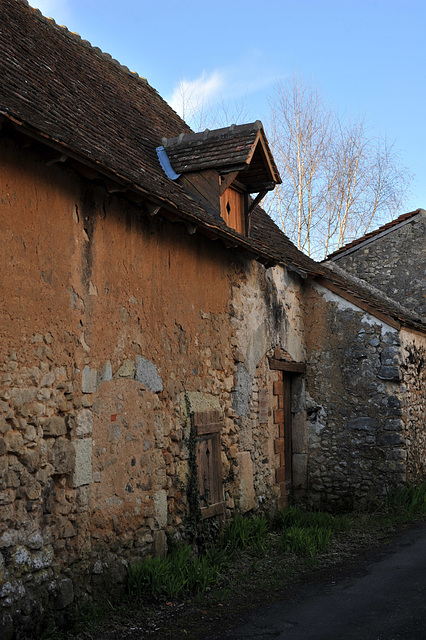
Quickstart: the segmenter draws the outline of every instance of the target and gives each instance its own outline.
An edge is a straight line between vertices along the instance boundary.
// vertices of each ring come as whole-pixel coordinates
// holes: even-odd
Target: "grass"
[[[164,557],[155,557],[149,556],[144,562],[132,564],[128,568],[127,590],[129,595],[140,599],[144,594],[149,594],[155,597],[165,597],[173,600],[183,594],[192,593],[197,593],[208,590],[218,582],[222,568],[225,563],[225,556],[218,550],[214,549],[199,556],[193,554],[192,548],[188,545],[180,545],[173,552]]]
[[[312,560],[316,559],[317,554],[327,549],[335,535],[349,527],[349,518],[334,516],[323,512],[309,513],[293,506],[277,513],[272,519],[260,516],[252,517],[237,515],[232,522],[211,548],[203,554],[195,555],[189,545],[178,547],[165,557],[154,558],[150,556],[142,563],[136,563],[129,566],[127,586],[129,595],[140,599],[145,595],[174,599],[184,594],[199,593],[209,590],[218,583],[229,565],[246,552],[250,552],[255,556],[248,559],[247,565],[249,573],[253,573],[264,555],[274,547],[282,554],[290,553],[306,556]]]
[[[386,500],[385,509],[395,522],[407,522],[411,521],[418,515],[426,514],[426,482],[418,486],[411,485],[396,489],[390,492]]]
[[[247,598],[250,602],[261,593],[269,594],[305,570],[315,567],[320,562],[340,562],[347,551],[383,538],[383,533],[399,525],[411,522],[426,514],[426,483],[416,487],[405,487],[393,491],[372,510],[346,515],[336,515],[319,511],[308,511],[292,506],[277,512],[270,518],[259,516],[252,517],[237,515],[213,545],[198,555],[190,545],[178,545],[164,557],[148,557],[142,562],[128,566],[127,597],[114,605],[113,611],[104,614],[103,624],[110,617],[128,619],[142,614],[157,616],[162,608],[169,609],[171,604],[192,602],[194,606],[205,608],[220,607],[239,598]],[[77,637],[93,638],[97,635],[78,635],[78,628],[91,629],[90,615],[76,609],[72,631]],[[76,636],[59,634],[51,622],[47,634],[36,636],[48,640]],[[94,625],[99,622],[99,611],[92,611]]]
[[[252,517],[237,515],[217,541],[208,551],[197,556],[189,545],[180,546],[163,558],[148,557],[144,562],[128,566],[128,594],[140,599],[145,595],[174,599],[184,594],[199,593],[210,590],[219,583],[227,569],[237,556],[249,552],[256,555],[247,562],[248,572],[255,570],[262,556],[272,550],[281,554],[294,554],[308,559],[312,567],[320,553],[326,552],[335,538],[348,531],[356,529],[368,531],[374,525],[383,526],[384,521],[392,525],[411,521],[421,514],[426,514],[426,482],[419,486],[408,486],[389,493],[379,513],[365,515],[361,517],[354,515],[335,515],[320,511],[308,511],[292,506],[277,512],[270,519],[260,516]]]

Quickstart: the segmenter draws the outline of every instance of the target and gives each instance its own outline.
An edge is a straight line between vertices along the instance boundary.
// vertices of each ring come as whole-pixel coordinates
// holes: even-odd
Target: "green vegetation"
[[[102,608],[90,602],[67,613],[67,620],[63,620],[61,626],[69,632],[59,631],[53,618],[44,618],[44,629],[38,626],[35,637],[50,640],[65,638],[97,638],[96,631],[113,619],[117,622],[144,615],[144,620],[157,616],[177,603],[187,601],[207,609],[212,606],[221,607],[224,601],[257,597],[262,593],[269,594],[276,589],[282,589],[288,579],[292,579],[321,562],[321,566],[337,563],[349,557],[358,549],[368,548],[389,537],[388,533],[398,527],[426,516],[426,484],[401,488],[391,492],[380,502],[371,503],[368,510],[339,515],[318,511],[309,511],[293,506],[277,512],[271,517],[238,515],[221,534],[217,534],[215,543],[194,545],[174,545],[165,557],[148,557],[142,562],[131,564],[128,569],[126,598],[119,596],[113,601],[105,600]],[[218,522],[213,522],[212,532],[217,529]]]
[[[198,557],[192,553],[191,547],[187,545],[182,545],[166,556],[153,558],[149,556],[144,562],[131,565],[128,569],[128,577],[127,586],[129,595],[140,597],[145,594],[150,594],[156,597],[163,596],[173,599],[184,593],[196,593],[207,590],[217,583],[220,576],[221,564],[215,553],[206,553]]]
[[[426,482],[418,486],[409,485],[390,492],[386,500],[385,509],[394,522],[410,522],[418,516],[426,513]]]
[[[327,550],[334,536],[349,527],[350,519],[344,516],[333,516],[323,512],[310,513],[295,507],[291,507],[285,510],[277,512],[272,520],[261,516],[252,517],[237,515],[229,526],[210,549],[197,556],[188,545],[178,547],[162,559],[149,557],[143,562],[131,565],[128,569],[128,594],[139,598],[148,594],[155,597],[163,596],[172,599],[187,593],[199,593],[210,589],[218,583],[229,565],[239,556],[247,552],[261,556],[275,547],[280,553],[293,553],[315,559],[318,553]],[[257,562],[250,559],[250,567],[256,566]]]
[[[389,493],[380,509],[368,514],[334,515],[322,511],[311,512],[292,506],[277,512],[270,519],[260,516],[251,517],[238,515],[210,548],[197,555],[189,545],[178,546],[164,558],[147,558],[144,562],[131,565],[128,569],[128,594],[139,599],[146,595],[174,599],[184,594],[199,593],[209,590],[220,582],[230,565],[239,557],[248,553],[248,563],[251,568],[257,566],[259,557],[268,553],[278,553],[283,556],[294,555],[305,558],[311,566],[316,562],[318,554],[326,552],[334,540],[346,532],[362,532],[412,521],[417,517],[426,513],[426,483],[416,487],[410,486]]]

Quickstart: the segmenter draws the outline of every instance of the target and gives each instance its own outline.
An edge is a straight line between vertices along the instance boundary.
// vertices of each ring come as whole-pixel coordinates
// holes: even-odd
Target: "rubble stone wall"
[[[392,488],[406,481],[407,475],[407,458],[408,438],[402,427],[401,414],[401,391],[400,340],[398,331],[369,315],[317,284],[306,289],[306,314],[308,363],[306,379],[309,459],[308,498],[317,506],[349,509],[360,503],[381,498]]]
[[[273,385],[277,374],[268,370],[268,354],[279,345],[300,357],[302,332],[297,283],[279,267],[269,270],[197,234],[194,239],[181,224],[171,224],[160,215],[149,219],[137,206],[74,174],[67,166],[52,165],[7,141],[2,141],[2,186],[0,216],[3,243],[0,259],[2,341],[0,351],[0,635],[12,634],[16,619],[23,634],[52,603],[59,613],[75,600],[124,584],[127,564],[151,552],[165,553],[167,533],[183,540],[186,534],[188,469],[188,405],[191,411],[217,410],[223,420],[221,452],[227,519],[236,511],[273,507],[277,494]],[[268,405],[259,421],[259,391]]]
[[[419,216],[381,237],[367,244],[362,245],[354,251],[334,259],[337,265],[381,290],[390,297],[419,315],[426,316],[426,299],[425,295],[426,285],[426,262],[424,240],[426,233],[426,212],[422,211]]]
[[[402,431],[406,446],[407,454],[406,465],[407,469],[406,474],[407,482],[416,484],[425,481],[426,477],[426,337],[403,329],[401,333],[401,374],[402,378],[400,392]]]

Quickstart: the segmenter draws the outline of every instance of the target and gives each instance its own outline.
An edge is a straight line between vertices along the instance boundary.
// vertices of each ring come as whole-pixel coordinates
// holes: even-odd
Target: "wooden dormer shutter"
[[[245,195],[243,191],[230,185],[220,197],[220,206],[221,216],[228,226],[238,232],[244,235],[246,234]]]

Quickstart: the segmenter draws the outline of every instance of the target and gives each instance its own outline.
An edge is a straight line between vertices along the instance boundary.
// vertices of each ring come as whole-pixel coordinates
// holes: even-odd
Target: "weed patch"
[[[142,563],[136,563],[129,566],[127,586],[129,595],[139,598],[147,594],[157,597],[164,596],[173,599],[185,593],[197,593],[211,588],[219,579],[221,568],[221,564],[213,554],[204,554],[199,557],[194,556],[190,546],[186,545],[178,547],[168,556],[154,558],[150,556]]]

